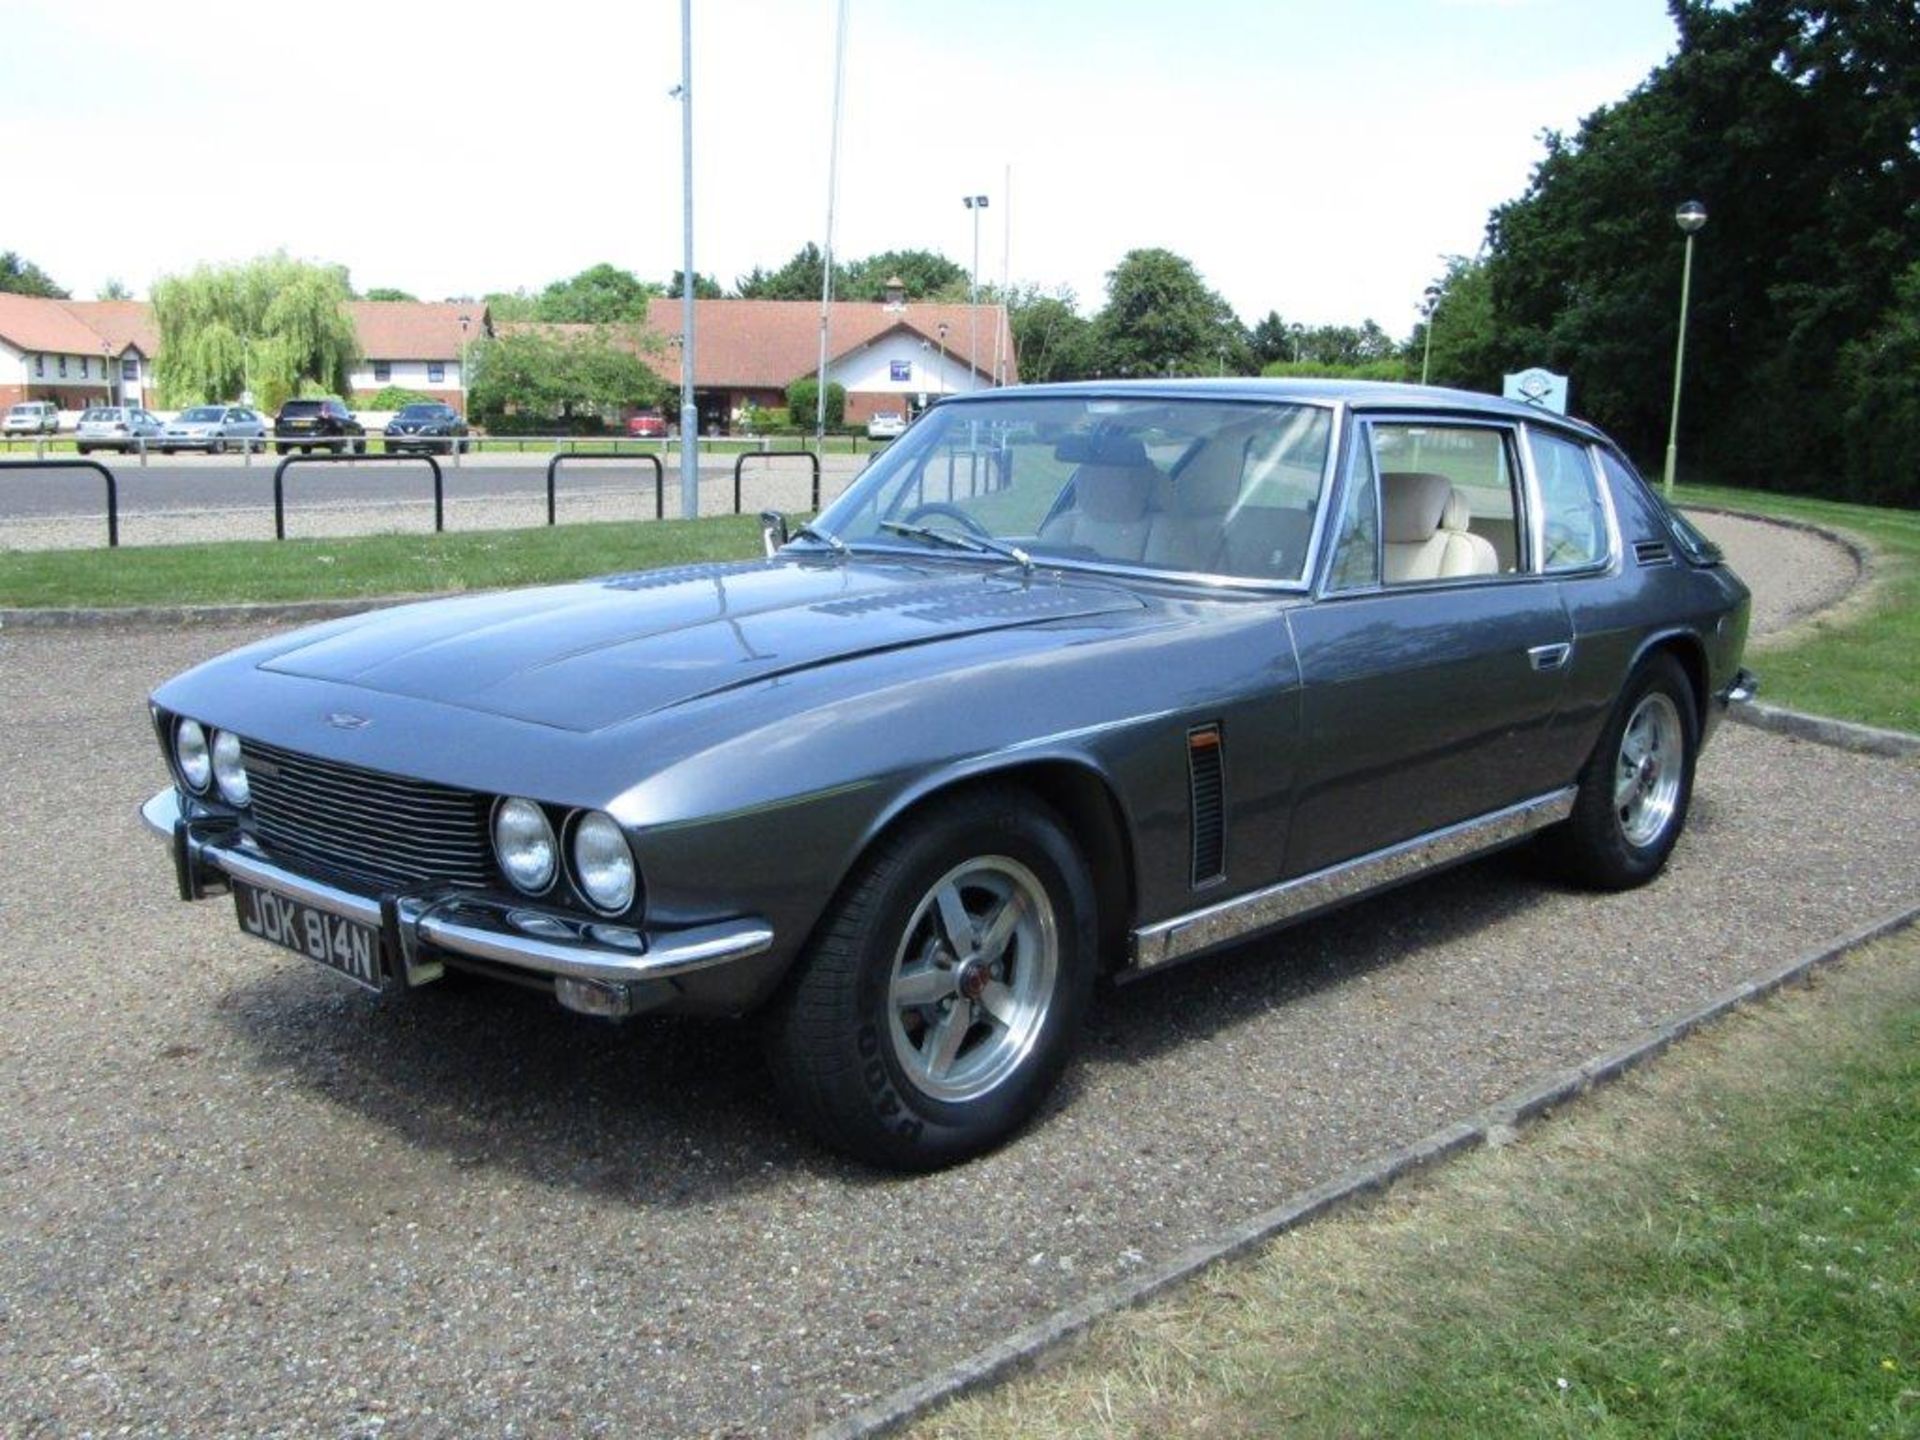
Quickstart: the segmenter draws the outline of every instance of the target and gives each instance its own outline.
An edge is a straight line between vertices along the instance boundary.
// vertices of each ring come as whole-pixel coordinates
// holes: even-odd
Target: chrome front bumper
[[[227,879],[237,879],[381,931],[395,977],[407,986],[427,983],[441,974],[439,956],[452,957],[552,981],[557,998],[571,1009],[615,1017],[636,1013],[672,998],[674,977],[765,953],[775,937],[766,922],[747,918],[652,935],[450,888],[374,896],[339,887],[283,868],[258,853],[220,816],[187,816],[171,786],[144,803],[140,816],[149,829],[171,841],[181,898],[190,900],[225,891]]]

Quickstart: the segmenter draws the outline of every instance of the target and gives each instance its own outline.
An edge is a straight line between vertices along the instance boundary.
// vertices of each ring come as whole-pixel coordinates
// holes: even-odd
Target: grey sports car
[[[1067,1063],[1097,979],[1145,973],[1531,835],[1583,883],[1617,889],[1655,877],[1683,831],[1698,751],[1727,705],[1756,683],[1741,666],[1750,597],[1713,547],[1593,428],[1517,404],[1449,390],[1334,383],[1197,381],[1011,388],[939,404],[808,526],[766,516],[767,557],[409,605],[273,637],[187,672],[153,694],[152,717],[174,781],[143,812],[171,845],[182,898],[230,892],[242,928],[372,988],[425,986],[451,969],[531,984],[588,1016],[663,1010],[764,1017],[779,1096],[829,1144],[888,1167],[937,1167],[995,1145],[1031,1114]]]

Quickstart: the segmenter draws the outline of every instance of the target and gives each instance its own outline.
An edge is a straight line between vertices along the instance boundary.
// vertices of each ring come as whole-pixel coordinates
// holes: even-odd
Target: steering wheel
[[[943,502],[927,502],[916,507],[906,515],[905,522],[909,524],[921,524],[928,517],[944,517],[955,521],[967,532],[980,537],[991,537],[992,533],[988,527],[972,515],[955,505]]]

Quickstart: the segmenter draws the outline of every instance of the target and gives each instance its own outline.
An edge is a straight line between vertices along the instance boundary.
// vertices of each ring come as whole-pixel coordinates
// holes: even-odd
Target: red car
[[[641,438],[658,438],[667,436],[667,422],[658,410],[646,410],[632,415],[627,422],[627,433],[630,437]]]

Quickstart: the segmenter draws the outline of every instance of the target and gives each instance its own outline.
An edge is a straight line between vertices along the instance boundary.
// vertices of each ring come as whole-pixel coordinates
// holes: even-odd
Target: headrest
[[[1441,529],[1448,531],[1466,531],[1470,530],[1471,510],[1466,493],[1457,487],[1450,487],[1449,497],[1441,519]]]
[[[1066,434],[1055,446],[1054,455],[1057,460],[1077,464],[1116,467],[1146,467],[1149,463],[1143,442],[1135,435],[1113,432],[1081,433]]]
[[[1385,472],[1381,475],[1385,542],[1393,544],[1424,543],[1440,529],[1455,490],[1447,476],[1428,472]]]
[[[1180,471],[1174,493],[1175,505],[1179,512],[1188,515],[1217,515],[1231,509],[1240,498],[1245,458],[1237,446],[1215,443],[1207,445]]]
[[[1078,509],[1090,519],[1106,523],[1132,523],[1144,518],[1159,473],[1145,463],[1132,467],[1083,465],[1074,478],[1075,498]]]

